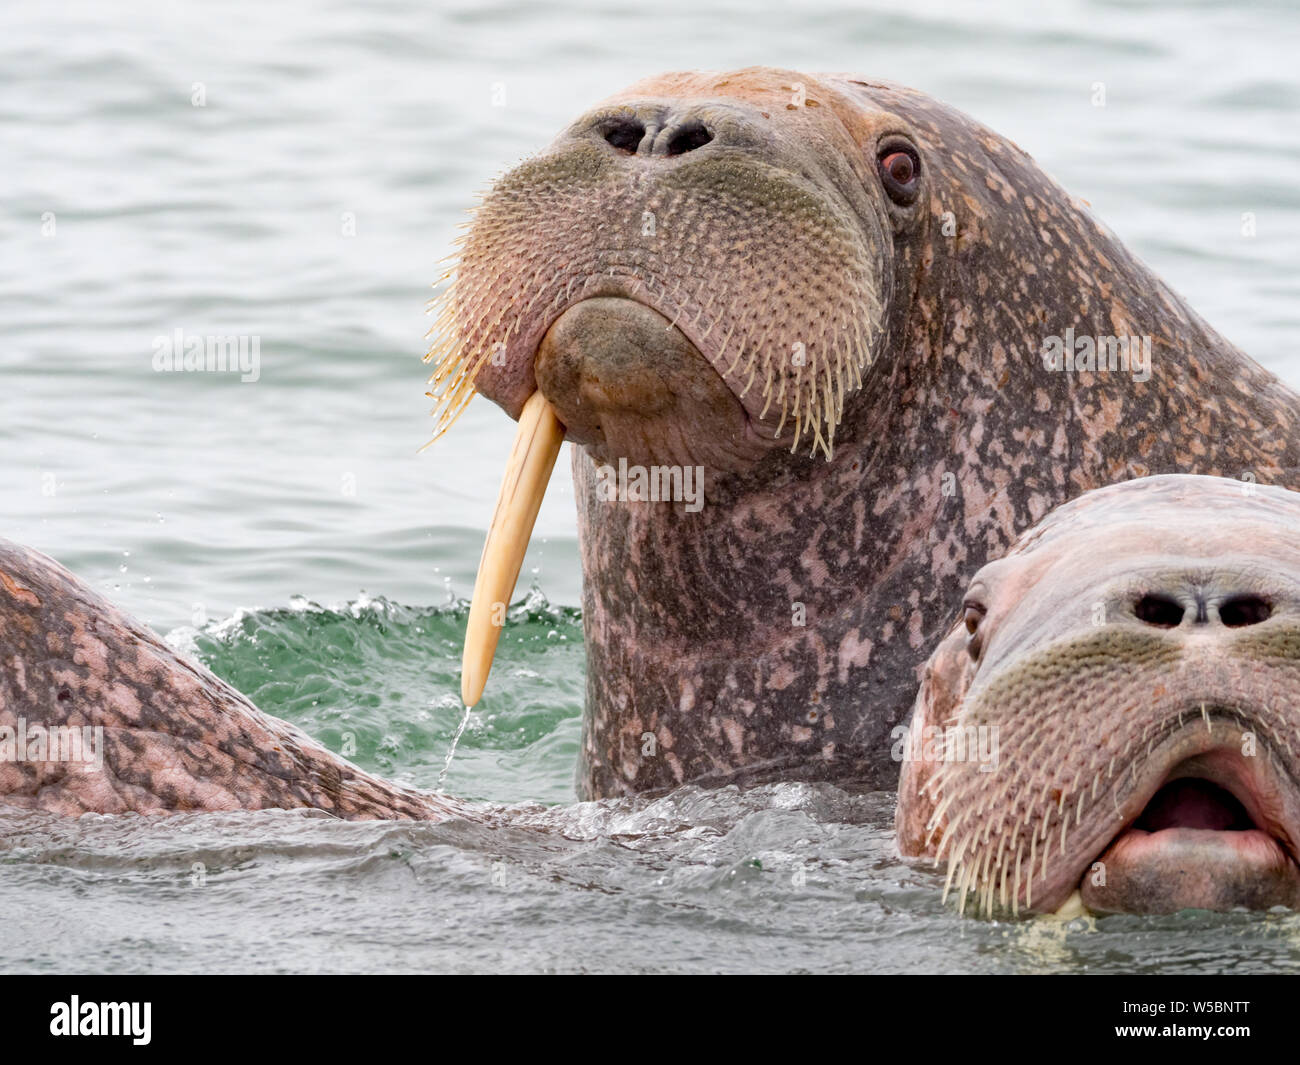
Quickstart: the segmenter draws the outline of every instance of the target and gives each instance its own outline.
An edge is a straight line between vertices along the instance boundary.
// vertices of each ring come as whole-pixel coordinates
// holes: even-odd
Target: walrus
[[[200,665],[188,660],[45,554],[0,539],[0,795],[8,805],[66,814],[158,814],[189,810],[317,808],[347,820],[392,819],[439,820],[467,814],[466,806],[444,796],[420,792],[374,777],[328,750],[291,724],[261,713],[248,699]]]
[[[478,206],[447,277],[430,353],[438,433],[480,392],[522,423],[480,570],[467,640],[463,698],[477,701],[545,482],[561,440],[570,440],[584,581],[586,697],[578,792],[589,799],[694,783],[826,778],[894,787],[890,734],[911,707],[923,662],[942,636],[964,579],[1057,505],[1098,486],[1158,472],[1217,474],[1297,486],[1296,394],[1220,336],[1017,146],[953,108],[907,87],[849,75],[753,68],[726,73],[669,73],[639,82],[579,117],[546,150],[500,177]]]
[[[967,588],[959,619],[927,662],[909,731],[900,730],[895,754],[903,760],[896,825],[901,852],[947,860],[949,887],[984,914],[1055,911],[1070,900],[1095,913],[1165,913],[1185,909],[1300,907],[1300,493],[1205,476],[1156,476],[1095,490],[1059,508],[1023,535],[1003,558],[981,568]]]

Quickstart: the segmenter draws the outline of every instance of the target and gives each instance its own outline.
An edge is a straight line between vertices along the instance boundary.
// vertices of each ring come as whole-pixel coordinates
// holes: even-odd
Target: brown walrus
[[[889,735],[911,706],[922,663],[942,635],[965,578],[1058,504],[1089,489],[1151,472],[1204,472],[1298,486],[1297,396],[1216,333],[1015,145],[950,107],[908,88],[855,77],[756,68],[727,73],[672,73],[642,81],[578,118],[547,150],[501,177],[475,213],[445,298],[433,354],[444,429],[477,390],[527,422],[479,576],[506,599],[559,434],[572,441],[584,581],[587,699],[578,790],[589,798],[694,782],[854,776],[880,787],[893,785]],[[490,657],[491,631],[482,625],[467,652],[467,701],[477,698]],[[677,502],[643,502],[656,488]]]
[[[1078,890],[1084,907],[1094,912],[1171,912],[1185,908],[1298,907],[1300,889],[1300,493],[1212,477],[1160,476],[1098,489],[1062,507],[1023,535],[1005,557],[980,569],[966,590],[963,615],[929,659],[910,730],[900,730],[895,754],[903,760],[896,828],[902,852],[947,860],[950,886],[984,912],[1055,911]]]
[[[453,801],[384,781],[337,757],[291,724],[261,713],[243,696],[202,667],[181,656],[54,561],[33,550],[0,539],[0,793],[6,804],[67,814],[318,807],[345,819],[441,819],[464,809]]]

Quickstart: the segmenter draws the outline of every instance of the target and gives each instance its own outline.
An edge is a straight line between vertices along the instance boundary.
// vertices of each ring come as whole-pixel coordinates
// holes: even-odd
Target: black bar
[[[700,1001],[689,986],[634,989],[615,981],[536,981],[512,994],[465,977],[407,976],[57,976],[0,977],[5,1022],[4,1049],[8,1054],[66,1044],[80,1053],[192,1053],[203,1046],[224,1057],[245,1047],[301,1053],[397,1052],[394,1036],[410,1049],[423,1046],[434,1061],[477,1030],[495,1055],[513,1036],[535,1048],[542,1032],[586,1043],[595,1028],[626,1037],[638,1031],[673,1055],[671,1029],[688,1017],[669,1018],[679,1008],[695,1019],[676,1033],[698,1053],[709,1044],[732,1049],[767,1040],[769,1025],[789,1029],[805,1005],[814,1000],[828,1039],[851,1038],[868,1054],[876,1032],[921,1038],[933,1051],[953,1037],[1004,1040],[1013,1032],[1017,1045],[1052,1050],[1130,1047],[1290,1043],[1296,1012],[1297,981],[1273,976],[1068,976],[1048,977],[872,976],[820,983],[815,992],[801,987],[793,997],[769,998],[773,990],[742,979]],[[118,1017],[143,1021],[148,1003],[147,1043],[135,1034],[53,1035],[70,1011],[74,997],[84,1026]],[[772,1006],[734,1013],[746,994]],[[103,1004],[136,1004],[135,1013],[100,1009]],[[713,1012],[729,1001],[727,1021]]]

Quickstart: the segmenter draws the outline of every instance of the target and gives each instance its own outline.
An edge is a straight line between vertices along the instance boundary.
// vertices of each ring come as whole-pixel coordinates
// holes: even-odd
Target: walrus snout
[[[1134,553],[1117,569],[1082,563],[1070,569],[1063,560],[1054,567],[1053,579],[1041,589],[1024,589],[1015,581],[1002,580],[998,595],[1010,597],[1016,610],[1001,618],[997,609],[980,634],[978,659],[984,672],[1001,667],[1006,659],[1022,657],[1040,643],[1049,642],[1081,627],[1096,634],[1105,626],[1119,626],[1146,635],[1162,633],[1186,649],[1203,648],[1211,654],[1230,647],[1237,634],[1277,617],[1300,619],[1300,575],[1278,568],[1273,560],[1253,554],[1243,547],[1211,561],[1182,558],[1145,560]]]
[[[1161,628],[1172,628],[1187,625],[1204,625],[1237,628],[1258,624],[1271,616],[1274,610],[1274,597],[1249,586],[1242,588],[1235,587],[1237,581],[1229,579],[1224,587],[1193,585],[1181,580],[1173,591],[1159,587],[1142,593],[1133,603],[1134,614],[1141,622]]]
[[[685,103],[654,99],[624,103],[613,109],[602,107],[579,119],[572,129],[572,136],[597,138],[620,154],[665,160],[678,158],[713,144],[713,150],[741,145],[754,140],[756,124],[737,109],[697,102]],[[750,134],[738,133],[747,126]]]
[[[614,102],[600,105],[575,121],[557,143],[593,142],[611,149],[616,160],[627,168],[633,180],[644,180],[644,175],[633,168],[633,158],[653,161],[664,167],[698,162],[711,156],[729,154],[737,158],[759,158],[775,162],[782,152],[780,126],[771,119],[776,106],[716,93],[701,98],[643,97],[630,93]]]

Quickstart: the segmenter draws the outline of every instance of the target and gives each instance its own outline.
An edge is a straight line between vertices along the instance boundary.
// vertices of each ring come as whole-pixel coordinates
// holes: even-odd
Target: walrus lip
[[[762,458],[776,443],[756,432],[746,408],[685,330],[646,303],[618,294],[584,299],[566,309],[549,327],[538,348],[533,367],[538,389],[554,407],[571,442],[588,447],[599,462],[625,460],[630,464],[681,466],[703,465],[712,470],[744,471]]]
[[[1233,749],[1220,749],[1186,760],[1170,771],[1135,819],[1119,832],[1085,873],[1079,885],[1083,903],[1095,913],[1170,913],[1189,908],[1223,911],[1235,908],[1266,909],[1276,905],[1295,908],[1300,897],[1300,872],[1290,834],[1282,826],[1276,783],[1262,767],[1263,758],[1246,758]]]

